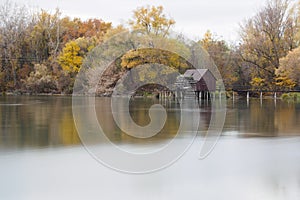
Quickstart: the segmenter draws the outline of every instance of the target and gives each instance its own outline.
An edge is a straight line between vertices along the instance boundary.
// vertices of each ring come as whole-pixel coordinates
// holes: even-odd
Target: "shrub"
[[[36,64],[34,67],[34,71],[30,73],[29,77],[24,81],[24,85],[27,91],[31,92],[32,93],[48,93],[55,92],[57,89],[57,81],[56,81],[54,76],[52,76],[47,67],[48,66],[46,66],[42,64]]]
[[[292,92],[294,93],[285,93],[281,95],[281,99],[289,101],[300,101],[300,93]]]

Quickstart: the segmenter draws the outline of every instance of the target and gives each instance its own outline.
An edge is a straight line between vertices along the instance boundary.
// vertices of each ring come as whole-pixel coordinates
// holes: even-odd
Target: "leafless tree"
[[[2,70],[0,70],[5,72],[7,81],[11,81],[8,79],[12,79],[14,87],[17,83],[17,75],[16,71],[20,63],[22,51],[22,43],[24,42],[26,35],[26,30],[30,20],[30,15],[27,11],[29,10],[24,7],[20,6],[16,4],[9,1],[6,1],[4,4],[0,5],[0,42],[1,60]]]

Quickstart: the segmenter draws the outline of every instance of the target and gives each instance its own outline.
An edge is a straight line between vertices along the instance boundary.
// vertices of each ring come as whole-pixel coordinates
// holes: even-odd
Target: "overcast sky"
[[[149,5],[161,5],[164,7],[166,15],[173,18],[176,22],[174,29],[177,32],[181,32],[189,38],[195,40],[201,38],[208,29],[229,42],[237,42],[239,24],[245,19],[254,15],[265,2],[265,0],[85,0],[81,1],[77,0],[13,0],[37,8],[42,8],[50,11],[54,9],[58,6],[65,16],[80,17],[84,19],[93,17],[100,18],[108,22],[112,22],[114,26],[122,23],[126,23],[132,16],[132,11],[138,7]],[[0,0],[1,2],[5,2],[7,0]]]

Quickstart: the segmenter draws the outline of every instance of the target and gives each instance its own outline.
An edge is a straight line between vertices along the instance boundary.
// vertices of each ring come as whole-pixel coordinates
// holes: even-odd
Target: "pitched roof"
[[[192,77],[195,81],[200,81],[203,76],[208,72],[212,73],[207,69],[190,69],[192,70],[188,70],[184,73],[184,77],[190,77],[188,78]]]

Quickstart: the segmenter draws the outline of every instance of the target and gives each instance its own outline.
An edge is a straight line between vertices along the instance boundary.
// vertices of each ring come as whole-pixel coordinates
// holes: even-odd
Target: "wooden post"
[[[260,92],[260,98],[262,101],[263,94],[264,93]]]
[[[247,95],[247,107],[249,107],[249,103],[250,95],[248,90]]]
[[[262,107],[262,99],[263,95],[261,91],[260,94],[260,103]]]
[[[274,96],[274,105],[276,109],[277,106],[277,93],[275,91]]]

